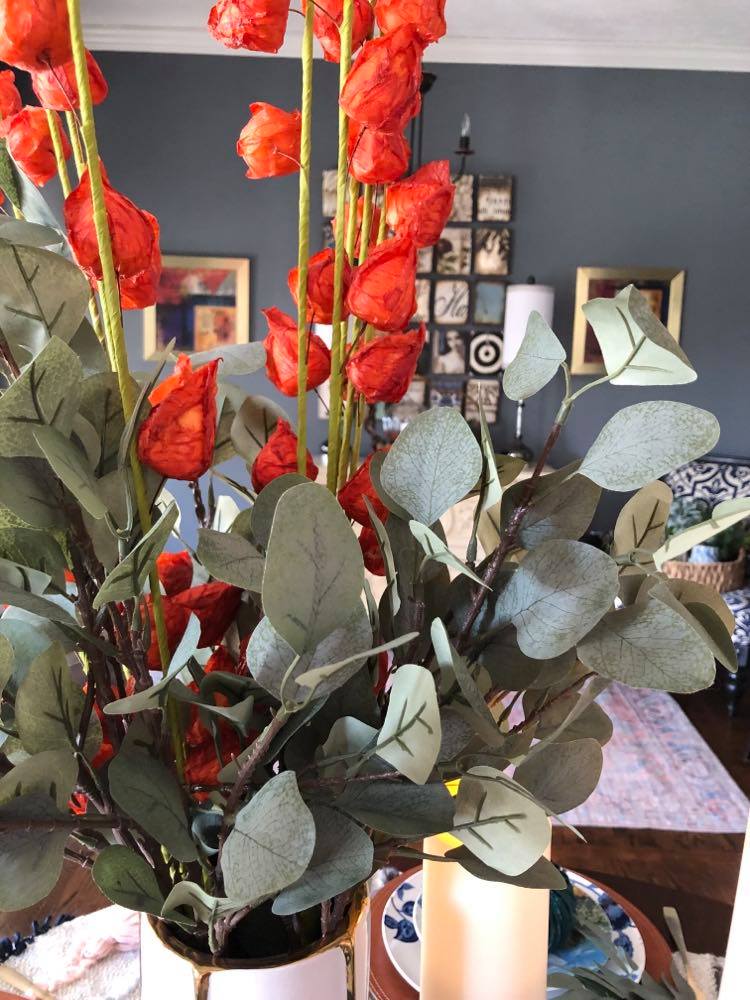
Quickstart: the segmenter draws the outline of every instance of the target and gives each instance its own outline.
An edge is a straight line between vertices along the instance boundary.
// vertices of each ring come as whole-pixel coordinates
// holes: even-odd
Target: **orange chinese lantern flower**
[[[154,244],[157,240],[153,216],[137,207],[133,202],[110,185],[106,172],[102,167],[105,205],[111,238],[115,270],[120,278],[131,278],[151,268],[154,258]],[[102,271],[98,243],[93,217],[90,177],[87,169],[83,175],[79,184],[65,200],[64,217],[70,243],[78,263],[91,279],[102,280]]]
[[[193,562],[189,552],[185,550],[177,553],[163,552],[157,557],[156,564],[159,579],[167,596],[172,596],[182,591],[190,588],[194,571]]]
[[[262,310],[269,326],[269,332],[264,342],[267,360],[266,365],[268,377],[280,392],[288,396],[296,396],[298,389],[298,329],[297,322],[277,308]],[[307,373],[307,390],[313,389],[325,382],[330,375],[331,361],[330,350],[319,336],[308,332]]]
[[[208,22],[209,31],[215,39],[230,49],[237,49],[241,48],[269,53],[277,53],[283,43],[289,14],[290,0],[219,0],[210,11]]]
[[[315,9],[313,21],[313,31],[323,50],[325,61],[340,63],[340,28],[343,18],[343,0],[315,0]],[[374,21],[372,9],[369,0],[354,0],[351,52],[356,52],[372,32]],[[306,12],[307,0],[303,0],[302,9]]]
[[[408,170],[411,152],[409,144],[401,132],[386,132],[351,122],[349,129],[348,152],[350,174],[362,183],[377,185],[393,182],[402,177]]]
[[[30,180],[38,186],[42,186],[57,174],[57,163],[45,109],[34,107],[25,107],[10,120],[6,135],[8,150]],[[58,130],[62,142],[63,152],[66,159],[71,155],[72,150],[65,134],[58,124]]]
[[[386,522],[389,512],[377,493],[373,485],[370,474],[370,469],[374,454],[369,456],[355,473],[339,491],[337,497],[341,506],[349,518],[366,528],[371,527],[371,522],[365,499],[369,500],[374,512],[381,521]]]
[[[380,330],[389,331],[403,330],[416,311],[416,285],[417,247],[409,238],[397,237],[385,241],[374,249],[356,271],[347,299],[348,307],[351,313]]]
[[[198,646],[202,648],[216,645],[220,643],[236,615],[240,604],[242,593],[240,588],[221,582],[211,582],[183,591],[170,599],[176,607],[196,615],[201,625],[201,630]]]
[[[404,333],[387,335],[379,338],[359,349],[348,362],[346,368],[347,375],[357,391],[363,395],[369,405],[377,402],[396,403],[403,398],[415,374],[420,355],[425,342],[425,327],[423,323],[420,329]]]
[[[415,29],[409,24],[391,33],[365,43],[350,72],[341,93],[340,106],[353,121],[387,131],[401,131],[410,118],[419,112],[423,44]]]
[[[298,172],[300,168],[301,116],[300,111],[287,112],[267,103],[257,102],[250,105],[251,118],[242,131],[237,144],[237,153],[245,162],[248,168],[246,176],[251,179],[281,176]]]
[[[409,237],[420,247],[434,246],[439,239],[452,210],[456,186],[451,182],[450,167],[447,159],[426,164],[408,178],[388,188],[386,198],[386,217],[388,225],[400,236]]]
[[[231,653],[226,646],[221,645],[216,648],[205,665],[204,670],[207,673],[217,672],[217,671],[235,674],[246,674],[247,670],[235,660]]]
[[[157,218],[144,210],[140,210],[151,224],[154,237],[149,265],[142,271],[128,278],[120,278],[119,285],[121,306],[123,310],[130,310],[143,309],[156,303],[160,276],[162,271],[162,260],[160,248],[160,228]]]
[[[15,84],[15,76],[12,70],[0,71],[0,137],[6,136],[10,123],[10,119],[22,109],[22,102],[20,94]]]
[[[42,107],[53,110],[66,111],[78,108],[80,104],[73,59],[56,67],[48,67],[32,73],[32,87]],[[106,99],[108,92],[108,85],[100,68],[92,54],[86,49],[87,66],[92,100],[93,104],[98,105]]]
[[[363,221],[364,209],[364,197],[359,197],[357,204],[357,227],[356,240],[354,254],[355,258],[359,259],[362,254],[362,249],[361,245]],[[381,212],[380,208],[373,204],[372,209],[372,218],[370,228],[370,237],[368,247],[376,245],[381,218]],[[348,231],[349,217],[349,203],[347,202],[345,210],[345,232]],[[334,233],[336,230],[336,219],[332,219],[332,226]]]
[[[370,527],[364,527],[361,532],[358,539],[363,556],[365,566],[368,571],[374,575],[381,576],[386,576],[385,565],[375,531]]]
[[[166,477],[187,481],[196,480],[207,471],[211,464],[215,442],[217,410],[216,404],[218,359],[193,370],[189,356],[180,355],[174,374],[154,389],[149,398],[154,407],[141,425],[138,435],[138,457],[141,462]]]
[[[49,65],[55,66],[68,61],[72,56],[69,32],[67,4],[65,0],[0,0],[0,60],[31,72],[44,69]]]
[[[324,324],[330,324],[333,317],[335,290],[334,276],[335,272],[335,250],[326,248],[309,259],[307,294],[307,321]],[[298,304],[298,267],[289,271],[288,286],[295,303]],[[347,259],[344,263],[343,286],[345,297],[351,283],[353,271]],[[348,314],[345,310],[341,318],[346,319]]]
[[[275,429],[253,463],[251,476],[254,489],[259,492],[269,483],[280,476],[297,471],[297,438],[287,421],[280,419]],[[314,481],[317,477],[319,471],[308,451],[305,476]]]
[[[447,29],[445,15],[446,0],[376,0],[375,13],[379,28],[384,35],[406,25],[410,25],[415,29],[426,44],[437,41],[445,35]]]

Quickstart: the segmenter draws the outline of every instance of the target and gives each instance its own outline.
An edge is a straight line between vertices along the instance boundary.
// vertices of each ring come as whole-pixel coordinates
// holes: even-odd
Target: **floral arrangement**
[[[532,475],[523,480],[521,461],[496,455],[485,421],[478,439],[455,409],[431,409],[410,423],[389,450],[359,459],[367,404],[401,399],[415,370],[425,331],[403,332],[413,314],[417,248],[435,243],[452,208],[453,188],[447,162],[430,163],[408,178],[404,126],[419,109],[422,52],[445,33],[442,0],[318,0],[304,5],[302,109],[256,104],[236,146],[252,179],[300,173],[299,257],[288,278],[297,316],[269,307],[266,341],[175,359],[168,348],[140,381],[128,370],[121,311],[153,304],[160,265],[158,221],[114,188],[99,157],[92,107],[106,97],[107,85],[83,42],[78,0],[0,0],[0,58],[30,73],[41,107],[23,108],[10,71],[0,75],[0,181],[7,211],[0,218],[0,366],[5,384],[0,400],[0,730],[0,907],[10,910],[32,904],[53,889],[66,857],[86,867],[109,899],[167,922],[173,934],[216,956],[282,956],[331,936],[344,920],[357,887],[391,857],[421,858],[421,838],[449,831],[461,842],[448,858],[482,878],[544,888],[562,884],[546,857],[550,820],[583,802],[596,786],[611,725],[595,698],[612,681],[685,693],[711,685],[716,661],[733,670],[732,616],[714,590],[663,577],[661,563],[748,514],[747,500],[720,505],[709,522],[664,540],[671,495],[658,477],[714,447],[720,431],[713,415],[680,402],[650,401],[624,407],[598,433],[583,459],[547,475],[544,469],[570,413],[596,386],[677,386],[697,377],[689,361],[633,288],[585,307],[603,352],[607,375],[573,390],[563,346],[537,313],[503,383],[510,399],[525,399],[562,374],[561,406]],[[327,59],[340,62],[338,205],[335,249],[310,256],[309,211],[313,46],[317,37]],[[210,32],[226,46],[275,52],[284,41],[290,0],[219,0],[208,16]],[[324,485],[306,444],[307,393],[330,381],[329,456]],[[582,543],[604,488],[629,494],[609,554]],[[451,552],[439,520],[467,496],[476,504],[474,531],[466,553]],[[275,390],[299,401],[296,424],[273,399],[246,395],[232,379],[264,367]],[[64,226],[59,226],[36,189],[57,174],[65,195]],[[179,510],[168,490],[171,478],[192,483],[195,510]],[[218,467],[235,454],[248,465],[245,482],[226,480]],[[198,522],[197,549],[180,545],[184,522]],[[385,593],[376,601],[364,569],[385,578]],[[311,329],[318,321],[334,327],[330,350]],[[241,502],[215,496],[214,480],[224,478]]]

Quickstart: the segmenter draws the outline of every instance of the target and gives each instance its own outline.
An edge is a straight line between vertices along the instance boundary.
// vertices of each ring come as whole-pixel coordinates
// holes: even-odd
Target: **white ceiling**
[[[447,0],[449,35],[428,50],[429,61],[510,64],[750,71],[750,3],[746,0]],[[228,52],[208,35],[205,24],[211,0],[83,0],[87,43],[91,49],[219,54]],[[292,13],[284,55],[298,54],[301,17]]]

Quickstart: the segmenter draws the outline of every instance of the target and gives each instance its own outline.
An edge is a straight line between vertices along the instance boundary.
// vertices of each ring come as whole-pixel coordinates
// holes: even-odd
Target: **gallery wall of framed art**
[[[144,312],[144,357],[149,358],[175,338],[175,350],[185,353],[207,350],[215,347],[250,342],[250,260],[241,258],[164,255],[157,304]]]
[[[646,297],[655,314],[666,327],[678,343],[680,342],[686,274],[684,270],[668,268],[636,268],[578,267],[576,274],[576,291],[571,362],[571,374],[576,375],[599,375],[605,372],[601,351],[593,331],[581,307],[594,298],[613,298],[623,289],[632,283]]]

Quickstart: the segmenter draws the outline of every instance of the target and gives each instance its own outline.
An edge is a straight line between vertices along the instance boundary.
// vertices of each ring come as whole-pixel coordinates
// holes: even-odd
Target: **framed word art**
[[[156,306],[144,311],[144,355],[147,359],[175,338],[175,350],[186,353],[202,351],[221,346],[250,342],[250,261],[243,258],[164,256]]]
[[[576,293],[571,372],[575,375],[603,374],[605,370],[601,351],[592,328],[588,322],[582,308],[588,301],[597,298],[612,298],[631,283],[645,296],[655,314],[667,328],[678,343],[680,338],[686,271],[666,268],[614,268],[582,267],[577,269]]]

